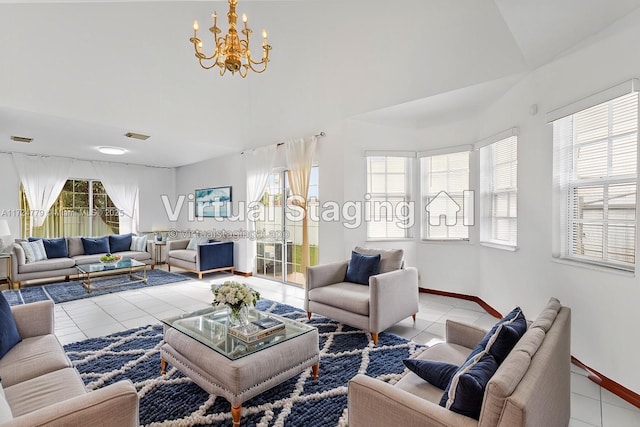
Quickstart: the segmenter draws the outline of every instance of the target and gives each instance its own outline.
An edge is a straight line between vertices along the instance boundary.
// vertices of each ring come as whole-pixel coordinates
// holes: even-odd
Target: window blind
[[[421,171],[422,219],[422,238],[428,240],[469,240],[469,231],[464,221],[464,192],[469,189],[469,167],[470,151],[466,151],[421,157],[420,162]]]
[[[638,124],[638,92],[632,92],[559,119],[553,122],[554,143],[554,184],[560,201],[557,205],[561,219],[560,229],[561,247],[560,255],[565,258],[632,271],[635,266],[636,237],[637,160]]]
[[[513,135],[490,144],[482,146],[480,150],[480,198],[481,202],[480,211],[480,241],[484,242],[515,247],[517,242],[517,136]]]
[[[376,155],[367,157],[367,191],[370,195],[369,204],[370,209],[367,215],[367,239],[383,239],[406,238],[410,237],[410,229],[408,220],[399,209],[411,200],[411,157],[401,157]]]

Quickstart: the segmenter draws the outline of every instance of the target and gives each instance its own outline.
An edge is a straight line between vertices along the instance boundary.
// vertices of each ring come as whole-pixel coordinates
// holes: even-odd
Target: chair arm
[[[419,311],[418,280],[418,273],[416,268],[410,267],[409,268],[397,270],[372,276],[369,279],[370,305],[369,309],[370,325],[371,332],[381,332],[401,320]]]
[[[307,267],[307,274],[306,289],[309,290],[320,287],[342,282],[344,281],[349,261],[341,261],[332,263]]]
[[[471,325],[447,319],[446,322],[446,326],[445,339],[447,343],[460,345],[472,349],[479,343],[486,334],[487,330]]]
[[[358,374],[350,380],[348,387],[348,427],[392,426],[415,427],[445,427],[449,426],[466,427],[478,427],[478,421],[451,411],[440,406],[387,383],[362,374]]]
[[[168,240],[167,242],[166,249],[167,253],[172,250],[181,250],[186,249],[190,240],[188,239],[183,239],[179,240]]]
[[[129,380],[123,380],[83,395],[74,397],[15,418],[1,427],[13,427],[42,426],[53,427],[82,426],[119,427],[139,427],[139,399],[133,383]]]
[[[234,243],[229,241],[230,242],[211,242],[198,245],[198,253],[196,261],[198,271],[205,271],[219,268],[232,267],[234,266]]]
[[[13,315],[21,338],[26,338],[40,336],[50,334],[54,334],[54,305],[53,301],[48,300],[46,301],[41,301],[20,305],[12,306],[11,309]]]

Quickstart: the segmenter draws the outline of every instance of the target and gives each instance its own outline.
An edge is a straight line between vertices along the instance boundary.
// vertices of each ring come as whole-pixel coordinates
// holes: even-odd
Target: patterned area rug
[[[132,283],[130,284],[126,283],[127,278],[119,277],[121,278],[106,279],[93,283],[92,281],[92,290],[89,294],[79,281],[60,282],[41,286],[26,287],[18,290],[6,290],[2,292],[10,305],[15,305],[44,300],[52,300],[56,303],[61,303],[110,293],[114,293],[128,290],[161,285],[187,280],[190,278],[180,274],[172,273],[161,270],[153,269],[155,270],[147,270],[147,282]],[[107,287],[125,281],[121,286]]]
[[[405,371],[402,361],[422,346],[387,332],[380,334],[378,345],[374,347],[366,333],[315,314],[308,323],[318,327],[320,334],[320,375],[318,381],[313,381],[309,372],[304,372],[243,404],[241,426],[281,426],[306,427],[347,426],[347,385],[349,380],[359,372],[394,384]],[[170,365],[165,375],[160,375],[160,362],[159,349],[162,337],[162,326],[154,325],[66,345],[65,350],[81,374],[88,389],[93,390],[123,379],[133,380],[140,397],[140,425],[150,427],[173,426],[231,426],[230,404],[223,398],[209,395]],[[305,312],[297,308],[267,300],[259,300],[258,309],[301,321],[307,321]]]

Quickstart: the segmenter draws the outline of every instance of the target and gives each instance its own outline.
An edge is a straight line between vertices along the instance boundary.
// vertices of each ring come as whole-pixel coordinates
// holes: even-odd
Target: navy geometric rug
[[[394,384],[406,372],[402,360],[407,358],[422,346],[390,333],[381,333],[377,346],[373,346],[367,333],[314,314],[311,321],[307,321],[305,312],[297,308],[267,300],[260,300],[257,305],[258,309],[308,323],[319,329],[320,362],[319,379],[314,382],[308,370],[242,404],[241,426],[281,426],[306,427],[347,426],[347,385],[349,380],[359,372]],[[166,375],[160,375],[160,362],[159,349],[162,338],[162,325],[153,325],[66,345],[65,350],[81,374],[88,389],[93,390],[123,379],[130,379],[134,383],[140,398],[140,425],[149,427],[170,426],[232,426],[231,407],[225,399],[208,394],[169,364]]]
[[[97,296],[110,293],[114,293],[128,290],[161,285],[187,280],[190,278],[180,274],[167,272],[162,270],[155,269],[153,270],[147,270],[147,282],[130,283],[126,283],[127,278],[122,277],[102,280],[92,283],[92,290],[89,294],[80,281],[76,281],[62,282],[39,286],[26,287],[18,290],[7,290],[1,291],[11,306],[44,300],[52,300],[56,303],[60,303]],[[125,282],[120,286],[105,288],[116,283],[123,282]]]

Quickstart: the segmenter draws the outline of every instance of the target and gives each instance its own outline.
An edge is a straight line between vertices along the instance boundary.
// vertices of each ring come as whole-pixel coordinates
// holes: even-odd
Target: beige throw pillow
[[[381,257],[379,269],[379,273],[384,273],[400,269],[403,267],[403,255],[404,253],[402,249],[390,249],[368,248],[356,246],[354,250],[359,253],[365,255],[375,255],[380,254]]]

